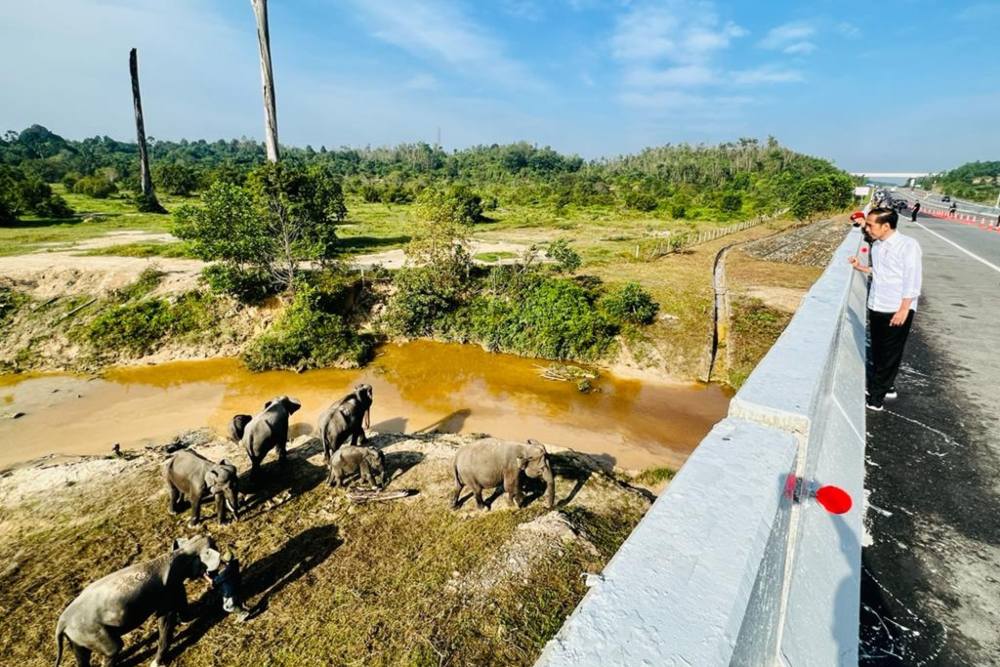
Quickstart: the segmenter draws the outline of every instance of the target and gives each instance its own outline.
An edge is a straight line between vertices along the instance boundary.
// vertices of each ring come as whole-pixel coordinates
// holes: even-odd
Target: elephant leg
[[[175,515],[179,513],[179,508],[178,508],[181,495],[178,489],[172,484],[168,482],[169,494],[169,505],[168,509],[170,513]]]
[[[197,525],[201,519],[200,514],[202,501],[202,497],[199,495],[193,499],[192,504],[192,516],[189,522],[190,525],[193,526]]]
[[[175,622],[173,613],[166,613],[158,618],[159,633],[157,654],[154,659],[154,665],[161,665],[165,664],[165,659],[172,637]]]
[[[90,654],[92,650],[96,650],[105,656],[105,665],[114,665],[118,662],[117,658],[123,647],[123,643],[121,639],[118,635],[111,632],[103,625],[99,625],[94,628],[92,633],[88,638],[92,644],[92,648],[86,649],[88,654]],[[88,663],[84,663],[89,665],[89,655],[88,656]]]
[[[453,509],[457,509],[459,505],[459,498],[464,485],[458,477],[456,472],[455,479],[455,487],[452,498],[451,507]]]
[[[92,650],[88,648],[80,646],[70,641],[69,643],[73,650],[77,666],[78,667],[90,667],[91,661]]]
[[[487,506],[482,496],[483,488],[473,481],[470,485],[471,490],[472,489],[476,501],[478,509],[487,509]]]
[[[340,487],[340,478],[336,470],[332,464],[331,464],[329,468],[328,480],[328,486]]]
[[[283,464],[287,459],[287,441],[281,441],[276,446],[278,461]]]
[[[508,498],[511,504],[516,507],[521,507],[523,501],[523,497],[520,490],[519,475],[517,470],[510,472],[505,472],[503,481],[505,491],[507,492]]]
[[[227,513],[225,499],[222,493],[215,494],[217,521],[221,524],[227,523]]]

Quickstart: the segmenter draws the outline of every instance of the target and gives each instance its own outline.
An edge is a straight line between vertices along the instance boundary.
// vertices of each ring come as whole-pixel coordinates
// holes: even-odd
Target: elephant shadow
[[[250,609],[251,619],[265,612],[271,598],[305,575],[328,558],[343,542],[335,525],[328,524],[308,528],[286,542],[279,550],[252,563],[241,573],[242,585],[241,596]],[[197,618],[177,634],[168,653],[172,661],[195,644],[216,625],[224,620],[227,615],[223,610],[219,593],[210,589],[191,607],[201,612]],[[138,665],[153,655],[153,637],[149,636],[142,644],[150,643],[150,648],[135,655],[125,665]]]
[[[387,419],[372,425],[371,430],[381,433],[405,433],[407,423],[407,419],[403,417],[394,417],[396,418]]]
[[[425,458],[424,453],[413,451],[400,451],[394,452],[386,453],[386,478],[394,481],[402,476],[409,470],[422,462]]]
[[[301,495],[317,487],[327,476],[326,465],[316,465],[308,460],[322,452],[322,444],[318,438],[313,437],[299,446],[288,449],[287,459],[283,462],[273,459],[262,465],[257,476],[252,479],[247,471],[240,478],[241,489],[247,489],[246,498],[241,504],[245,519],[273,508],[280,497],[279,505],[290,498]]]
[[[549,458],[553,473],[556,478],[561,478],[572,482],[573,486],[565,498],[556,501],[557,507],[563,507],[571,503],[595,473],[612,478],[616,459],[608,454],[584,454],[570,450],[562,452],[550,453]],[[544,484],[540,484],[542,491],[544,491]],[[537,482],[541,480],[531,480]]]
[[[465,422],[471,414],[471,410],[467,408],[463,408],[455,411],[424,428],[418,430],[417,433],[459,433],[464,426]]]

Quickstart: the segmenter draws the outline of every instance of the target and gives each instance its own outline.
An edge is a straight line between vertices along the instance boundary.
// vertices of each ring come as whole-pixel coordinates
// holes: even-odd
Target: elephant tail
[[[61,616],[56,627],[55,637],[57,650],[57,652],[55,663],[55,667],[59,667],[63,654],[63,649],[65,634],[65,624]]]

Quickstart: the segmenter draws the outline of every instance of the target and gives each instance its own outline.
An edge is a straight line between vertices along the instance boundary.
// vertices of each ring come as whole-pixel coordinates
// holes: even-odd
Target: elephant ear
[[[205,481],[211,494],[221,493],[222,489],[218,486],[221,479],[220,471],[218,465],[213,465],[205,474]]]
[[[214,572],[218,570],[221,564],[221,555],[219,551],[211,547],[207,547],[199,553],[199,559],[207,572]]]
[[[283,403],[290,414],[298,411],[301,407],[301,402],[294,398],[290,398],[286,396],[282,398]]]

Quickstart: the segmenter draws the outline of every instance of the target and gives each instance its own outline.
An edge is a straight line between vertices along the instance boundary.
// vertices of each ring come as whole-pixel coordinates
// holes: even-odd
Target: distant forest
[[[472,147],[451,152],[423,143],[377,148],[282,147],[282,162],[321,170],[341,182],[344,192],[370,202],[405,204],[413,201],[427,187],[441,183],[459,184],[475,190],[486,206],[539,205],[555,207],[608,207],[645,212],[657,211],[676,219],[737,219],[789,209],[804,218],[811,212],[841,208],[850,201],[851,177],[828,161],[790,151],[771,137],[765,142],[744,138],[715,146],[678,144],[646,149],[636,154],[589,161],[526,143]],[[8,218],[20,211],[54,216],[61,207],[54,194],[46,204],[42,184],[62,182],[68,190],[100,198],[138,191],[138,154],[136,144],[103,137],[69,141],[38,124],[19,132],[7,132],[0,141],[0,215],[6,205]],[[153,178],[156,190],[176,195],[192,195],[219,181],[243,185],[249,172],[265,161],[264,143],[243,138],[226,141],[150,141]]]
[[[996,202],[1000,187],[1000,161],[977,161],[964,164],[950,171],[920,179],[919,184],[926,189],[935,189],[951,196],[969,200],[990,203]]]

